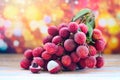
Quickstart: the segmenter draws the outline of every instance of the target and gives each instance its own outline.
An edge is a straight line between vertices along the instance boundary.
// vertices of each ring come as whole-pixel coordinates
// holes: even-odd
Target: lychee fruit
[[[82,45],[80,46],[78,46],[76,50],[76,54],[81,58],[86,58],[88,55],[89,51],[87,47]]]
[[[64,27],[59,30],[59,35],[64,38],[68,38],[70,35],[70,33],[67,27]]]
[[[50,60],[52,56],[46,51],[44,51],[41,55],[41,57],[45,60]]]
[[[36,63],[32,63],[32,65],[30,67],[30,71],[33,73],[38,73],[41,69],[41,67]]]
[[[62,56],[63,55],[65,51],[64,47],[63,47],[59,45],[58,48],[57,52],[55,54],[58,56]]]
[[[34,57],[33,61],[32,62],[32,63],[36,63],[41,67],[45,66],[44,65],[44,60],[40,57]]]
[[[58,46],[53,43],[47,43],[44,45],[44,49],[50,54],[55,54],[57,52],[58,48]]]
[[[58,36],[54,36],[52,40],[52,43],[56,44],[56,45],[62,42],[63,40],[61,36],[57,35]]]
[[[75,22],[70,22],[68,25],[68,30],[73,33],[76,33],[78,29],[78,24]]]
[[[49,35],[47,36],[43,39],[43,44],[48,43],[46,42],[51,42],[53,37],[54,36]]]
[[[52,26],[48,28],[48,31],[49,35],[53,36],[58,35],[58,31],[57,27],[53,26]]]
[[[92,35],[93,39],[97,40],[102,38],[102,33],[99,29],[95,29],[94,28],[93,33]]]
[[[33,56],[32,54],[32,50],[30,49],[26,50],[24,53],[24,57],[26,57],[28,59],[32,60]]]
[[[68,67],[66,66],[70,66],[72,61],[70,56],[69,55],[65,55],[63,57],[62,55],[61,63],[64,65],[62,66]]]
[[[70,56],[72,60],[72,62],[76,63],[79,62],[80,58],[76,53],[77,52],[72,52],[70,55]]]
[[[73,39],[66,39],[64,43],[64,47],[66,51],[70,51],[70,52],[74,50],[76,48],[76,44]]]
[[[66,23],[61,23],[60,25],[59,23],[58,30],[59,30],[64,27],[68,27]]]
[[[87,57],[85,62],[87,67],[90,68],[94,68],[95,64],[96,66],[96,61],[95,57],[91,56],[89,57]]]
[[[47,67],[48,71],[52,74],[58,73],[61,69],[60,65],[56,62],[56,61],[52,60],[48,62]]]
[[[96,67],[99,68],[103,67],[104,63],[104,58],[102,56],[98,56],[97,58],[96,56]]]
[[[95,47],[91,45],[89,47],[89,55],[91,56],[95,56],[97,53],[97,51]]]
[[[79,24],[79,26],[80,30],[86,34],[88,31],[88,27],[83,23]]]
[[[79,69],[83,69],[86,68],[86,61],[85,63],[86,59],[87,58],[82,58],[84,59],[80,59],[78,63]]]
[[[25,58],[21,60],[20,64],[21,68],[25,69],[29,69],[29,67],[31,64],[31,60],[25,59],[27,58]]]
[[[106,44],[104,40],[102,39],[97,40],[95,42],[95,46],[98,51],[103,51],[105,47]]]
[[[32,53],[34,57],[40,57],[41,55],[44,50],[42,47],[35,47],[37,48],[33,49]]]
[[[86,41],[86,35],[82,32],[78,32],[74,35],[74,39],[76,43],[80,44],[80,45],[85,43]]]

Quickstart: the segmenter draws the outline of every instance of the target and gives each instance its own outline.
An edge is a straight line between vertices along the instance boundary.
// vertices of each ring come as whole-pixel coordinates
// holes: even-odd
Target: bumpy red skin
[[[38,68],[30,67],[30,71],[33,73],[38,73],[41,69],[42,68]]]
[[[72,52],[70,55],[70,56],[72,60],[72,62],[76,63],[79,62],[80,58],[76,53],[77,52]]]
[[[74,36],[74,38],[75,42],[81,45],[85,43],[86,41],[86,35],[82,32],[77,32]]]
[[[64,27],[68,27],[66,23],[62,23],[58,26],[58,30],[59,30]]]
[[[44,51],[41,56],[44,60],[50,60],[52,56],[46,51]]]
[[[96,40],[95,45],[97,51],[99,51],[99,52],[104,50],[106,44],[104,40],[102,39],[98,40]]]
[[[50,54],[55,54],[57,52],[58,48],[58,46],[53,43],[47,43],[44,45],[44,49]]]
[[[62,65],[66,67],[71,65],[72,60],[71,59],[69,55],[66,55],[62,56],[61,63],[64,64]]]
[[[75,71],[77,66],[75,63],[71,63],[71,65],[66,68],[71,71]]]
[[[31,60],[29,60],[25,58],[26,59],[22,59],[20,63],[21,68],[25,69],[29,69],[29,67],[31,64]]]
[[[44,50],[42,47],[35,47],[37,48],[33,49],[32,53],[34,57],[40,57],[41,55]]]
[[[58,44],[62,42],[63,40],[61,36],[57,35],[58,36],[53,37],[52,42],[53,43],[57,45]]]
[[[53,37],[54,36],[49,35],[47,36],[43,39],[43,44],[48,43],[46,42],[51,42]]]
[[[87,56],[85,63],[86,61],[86,66],[89,68],[94,68],[96,64],[96,59],[92,56],[88,57]]]
[[[78,63],[79,68],[82,69],[86,68],[86,61],[85,63],[86,59],[85,57],[84,59],[80,59]]]
[[[80,30],[86,34],[88,31],[88,27],[83,23],[79,24],[79,26]]]
[[[95,56],[97,53],[97,51],[95,47],[91,45],[89,47],[89,55],[91,56]]]
[[[44,65],[44,60],[42,58],[38,57],[34,57],[33,61],[32,62],[32,63],[36,63],[41,67],[45,66]]]
[[[65,39],[64,46],[64,47],[66,51],[70,51],[70,52],[74,50],[76,48],[76,44],[73,39],[67,39],[66,41]]]
[[[89,51],[87,47],[85,46],[81,46],[83,45],[79,46],[78,47],[76,51],[76,54],[81,58],[86,58],[88,55]]]
[[[94,28],[93,33],[92,35],[93,39],[97,40],[102,38],[102,33],[99,29],[95,29]]]
[[[58,49],[56,53],[54,53],[58,56],[62,56],[63,55],[65,51],[64,47],[60,46],[58,46]]]
[[[70,33],[67,27],[64,27],[59,30],[59,35],[64,38],[68,38],[70,35]]]
[[[53,36],[58,35],[58,31],[57,27],[53,26],[52,26],[48,28],[48,31],[49,35]]]
[[[76,33],[78,29],[78,24],[75,22],[70,22],[68,25],[68,30],[72,33]]]
[[[97,63],[96,61],[96,67],[99,68],[103,67],[104,65],[104,61],[103,57],[100,56],[96,57],[96,59]]]
[[[24,53],[24,57],[26,57],[28,59],[32,60],[33,56],[32,54],[32,50],[30,49],[26,50]]]

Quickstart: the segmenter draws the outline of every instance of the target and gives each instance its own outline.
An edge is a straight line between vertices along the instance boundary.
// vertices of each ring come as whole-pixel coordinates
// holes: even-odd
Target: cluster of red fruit
[[[102,36],[102,35],[101,31],[97,29],[93,29],[92,36],[92,41],[94,42],[89,42],[87,39],[88,32],[88,28],[89,28],[86,24],[82,23],[79,24],[75,22],[71,22],[68,24],[63,23],[58,26],[58,28],[54,26],[48,28],[48,36],[44,38],[43,42],[44,46],[42,47],[38,47],[32,50],[29,49],[24,52],[24,56],[25,58],[20,62],[20,66],[24,69],[30,69],[32,73],[37,73],[41,70],[46,70],[50,72],[51,73],[56,73],[60,71],[69,70],[71,71],[76,70],[83,69],[87,67],[90,68],[95,68],[93,67],[101,68],[104,64],[104,60],[102,56],[100,54],[103,50],[105,46],[105,42]]]

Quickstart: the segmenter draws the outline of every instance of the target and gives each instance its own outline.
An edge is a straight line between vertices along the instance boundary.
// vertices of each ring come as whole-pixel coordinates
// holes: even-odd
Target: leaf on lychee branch
[[[93,27],[89,24],[91,23],[86,23],[86,24],[88,28],[88,33],[86,35],[87,39],[87,43],[91,43],[89,42],[94,43],[94,41],[92,39]]]
[[[84,16],[92,12],[91,11],[90,9],[84,9],[80,10],[72,19],[71,22],[75,22],[77,20],[81,18],[82,20],[83,16]]]

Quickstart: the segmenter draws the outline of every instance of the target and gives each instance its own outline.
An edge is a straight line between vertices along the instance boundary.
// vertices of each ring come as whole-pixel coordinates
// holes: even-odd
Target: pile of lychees
[[[101,68],[104,64],[104,60],[101,54],[105,46],[105,41],[100,30],[93,28],[91,38],[88,38],[89,27],[84,23],[77,24],[79,23],[76,22],[71,22],[67,24],[63,23],[58,26],[58,27],[53,26],[48,28],[48,33],[49,35],[44,38],[43,43],[44,44],[43,47],[37,47],[34,49],[33,50],[29,49],[24,52],[24,58],[20,63],[21,68],[25,69],[29,69],[32,73],[37,73],[42,70],[44,71],[48,71],[51,73],[56,73],[62,71],[71,71],[88,68]]]

